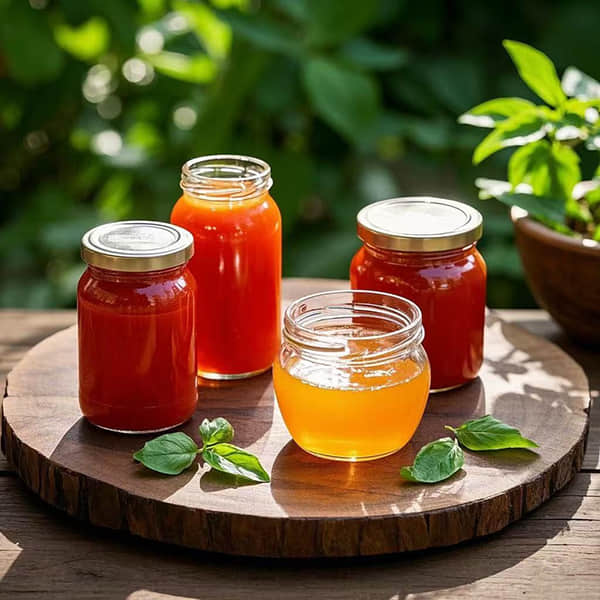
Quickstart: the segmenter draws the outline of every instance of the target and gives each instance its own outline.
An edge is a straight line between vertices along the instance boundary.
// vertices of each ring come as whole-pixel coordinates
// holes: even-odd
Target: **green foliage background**
[[[596,78],[600,75],[600,11],[594,3],[580,0],[482,2],[478,0],[212,0],[0,0],[0,306],[74,306],[75,285],[83,267],[78,255],[81,233],[99,222],[130,218],[166,219],[178,196],[179,166],[191,156],[223,152],[254,154],[272,163],[274,182],[273,192],[284,217],[284,271],[285,275],[346,277],[349,259],[359,244],[355,234],[355,214],[363,204],[396,195],[433,194],[474,203],[484,212],[486,229],[481,248],[490,268],[489,303],[493,306],[529,306],[533,303],[525,286],[506,209],[494,200],[479,203],[473,183],[475,176],[499,177],[505,173],[507,157],[503,151],[475,170],[470,154],[485,133],[456,124],[457,115],[494,96],[529,96],[500,44],[505,37],[530,43],[551,55],[561,70],[572,63]]]

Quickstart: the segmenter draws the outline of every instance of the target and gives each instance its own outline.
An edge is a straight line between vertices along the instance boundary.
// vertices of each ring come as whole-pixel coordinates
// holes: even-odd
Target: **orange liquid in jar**
[[[285,360],[285,368],[278,359],[273,368],[274,386],[279,406],[286,425],[295,442],[305,450],[318,456],[350,460],[365,460],[390,454],[405,446],[414,434],[422,418],[429,392],[430,374],[428,364],[420,365],[410,358],[399,359],[376,366],[355,367],[315,364],[295,356]]]
[[[198,374],[202,376],[252,374],[266,370],[271,366],[280,344],[281,218],[279,209],[269,194],[266,192],[247,200],[229,200],[226,195],[213,201],[197,200],[184,193],[172,209],[171,222],[188,230],[194,235],[195,253],[189,264],[198,285],[196,305],[197,351]],[[229,184],[222,182],[217,185],[224,186]]]

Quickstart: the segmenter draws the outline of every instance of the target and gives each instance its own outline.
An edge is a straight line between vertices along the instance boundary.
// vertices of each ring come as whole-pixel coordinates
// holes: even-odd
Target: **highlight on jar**
[[[397,451],[407,444],[420,424],[428,398],[430,383],[429,361],[422,345],[424,334],[420,309],[411,301],[393,294],[362,290],[324,292],[307,296],[292,303],[285,312],[282,347],[273,368],[274,391],[283,419],[294,441],[307,452],[323,458],[347,461],[362,461],[384,457]]]

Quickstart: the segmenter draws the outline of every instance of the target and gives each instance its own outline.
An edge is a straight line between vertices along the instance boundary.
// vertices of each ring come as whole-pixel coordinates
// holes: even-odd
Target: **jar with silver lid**
[[[189,419],[195,409],[197,401],[195,351],[195,309],[196,283],[187,265],[193,254],[193,237],[185,229],[166,223],[147,221],[127,221],[101,225],[87,232],[82,239],[81,254],[88,267],[79,281],[78,295],[79,397],[82,413],[94,425],[110,430],[129,433],[155,432],[171,428]]]

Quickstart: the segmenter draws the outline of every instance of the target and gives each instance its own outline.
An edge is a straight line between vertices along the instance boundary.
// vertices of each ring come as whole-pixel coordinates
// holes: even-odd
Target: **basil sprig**
[[[219,417],[211,421],[204,419],[199,428],[203,444],[200,448],[193,439],[183,432],[165,434],[145,443],[144,447],[133,454],[133,458],[148,468],[163,474],[172,475],[179,474],[192,465],[197,455],[201,454],[204,461],[212,468],[247,480],[261,483],[270,481],[269,475],[262,466],[258,458],[245,450],[231,444],[234,434],[234,429],[226,419]]]
[[[477,451],[498,450],[512,448],[533,448],[538,447],[537,443],[522,436],[518,429],[506,424],[490,415],[486,415],[480,418],[468,421],[457,428],[446,425],[445,428],[453,432],[456,436],[461,444],[470,450]]]
[[[447,437],[429,443],[421,448],[417,454],[412,466],[402,467],[400,472],[403,478],[409,481],[425,483],[436,483],[445,480],[453,475],[462,468],[464,461],[464,454],[457,441]]]
[[[489,415],[480,418],[470,420],[456,428],[446,425],[445,428],[453,432],[457,438],[453,440],[447,437],[431,442],[423,447],[417,454],[412,466],[402,467],[400,473],[404,479],[415,482],[428,483],[437,483],[450,477],[463,467],[464,461],[464,455],[459,443],[470,450],[476,451],[499,450],[513,448],[523,448],[527,449],[539,447],[537,443],[522,436],[519,430]]]

